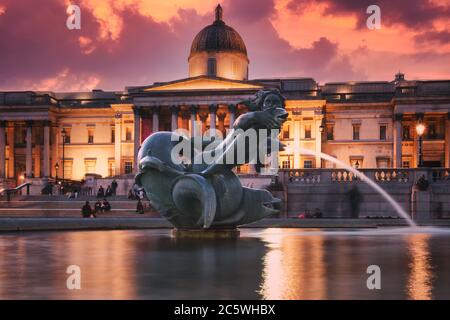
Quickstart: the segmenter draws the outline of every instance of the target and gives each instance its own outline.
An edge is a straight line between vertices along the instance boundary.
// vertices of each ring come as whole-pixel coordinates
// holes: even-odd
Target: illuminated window
[[[403,161],[402,163],[402,167],[405,168],[410,168],[410,161]]]
[[[125,137],[126,141],[132,141],[132,132],[131,127],[126,127],[125,133]]]
[[[402,136],[403,140],[409,140],[411,139],[410,130],[410,126],[408,125],[404,125],[406,126],[403,126],[402,132]]]
[[[379,137],[380,135],[380,140],[386,140],[387,138],[387,125],[382,125],[380,126],[380,130]]]
[[[110,176],[110,177],[115,175],[115,163],[114,159],[108,159],[108,176]]]
[[[311,160],[305,160],[304,163],[304,168],[308,169],[309,168],[313,168],[313,161]]]
[[[283,133],[282,135],[283,139],[290,139],[290,127],[289,125],[285,125],[283,128]]]
[[[89,128],[88,131],[88,142],[89,144],[93,144],[94,142],[94,130],[93,128]]]
[[[95,173],[96,169],[96,159],[85,159],[85,172],[86,174],[91,173]]]
[[[327,136],[327,140],[331,141],[334,140],[334,125],[327,125],[326,132]]]
[[[290,162],[289,160],[286,160],[282,161],[282,168],[285,169],[289,169],[290,167]]]
[[[73,164],[73,160],[64,160],[64,169],[63,167],[64,175],[64,179],[72,179]]]
[[[133,162],[131,161],[125,161],[124,166],[124,170],[125,174],[129,174],[133,173]]]
[[[70,144],[71,142],[71,128],[65,128],[63,129],[65,133],[64,138],[64,143],[66,144]]]
[[[305,124],[305,139],[311,139],[311,124]]]
[[[215,77],[217,73],[217,67],[216,58],[208,58],[207,65],[207,74],[208,76]]]
[[[360,126],[358,125],[353,125],[353,140],[360,140]]]

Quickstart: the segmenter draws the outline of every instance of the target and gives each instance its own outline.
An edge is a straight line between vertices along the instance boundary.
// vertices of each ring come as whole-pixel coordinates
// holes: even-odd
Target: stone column
[[[6,144],[5,135],[6,121],[1,120],[0,123],[0,180],[5,179],[7,175],[6,174]]]
[[[300,164],[300,157],[301,155],[299,150],[301,141],[300,142],[301,134],[300,122],[298,119],[294,118],[293,117],[294,133],[294,142],[293,140],[294,146],[293,154],[294,158],[293,163],[293,168],[298,169],[301,167]]]
[[[401,114],[395,114],[394,117],[394,122],[393,143],[393,158],[394,168],[402,168],[402,123],[403,115]]]
[[[10,177],[14,177],[15,173],[15,157],[14,159],[15,153],[15,146],[14,133],[15,128],[14,123],[13,121],[10,126],[6,129],[8,133],[7,135],[8,141],[9,152],[8,157],[8,171],[6,174],[7,178]]]
[[[199,111],[199,118],[200,120],[202,125],[201,128],[202,132],[201,130],[202,135],[206,130],[206,121],[208,117],[208,113],[202,112],[200,113]]]
[[[50,134],[51,122],[49,121],[45,121],[44,124],[44,140],[43,161],[43,174],[44,178],[48,178],[50,175]]]
[[[315,139],[316,147],[315,145],[316,152],[321,152],[322,136],[322,134],[320,130],[320,127],[322,123],[322,119],[320,118],[315,121],[315,135],[316,135]],[[317,155],[315,158],[315,168],[321,168],[321,165],[322,161],[321,157]]]
[[[115,164],[114,162],[115,168],[115,175],[120,175],[121,173],[121,148],[122,134],[121,130],[122,126],[121,127],[122,119],[122,114],[118,113],[115,116]]]
[[[226,116],[226,113],[218,113],[217,115],[219,122],[218,126],[218,130],[222,132],[222,134],[225,134],[225,126],[224,124]]]
[[[171,107],[171,130],[174,131],[178,128],[178,119],[179,107],[175,105]]]
[[[31,178],[32,176],[32,121],[27,121],[26,124],[26,178]]]
[[[232,129],[233,127],[233,125],[236,119],[236,116],[237,106],[233,104],[232,104],[228,106],[230,118],[229,123],[229,128]]]
[[[139,167],[138,162],[138,155],[140,147],[141,133],[141,111],[139,107],[136,107],[133,109],[134,113],[134,166],[135,172],[137,172]]]
[[[158,132],[159,130],[159,117],[160,107],[153,107],[153,111],[152,124],[153,127],[152,128],[153,133]]]
[[[198,131],[196,127],[197,118],[198,106],[196,105],[192,105],[190,108],[190,129],[191,136],[196,136],[198,135]]]
[[[209,106],[210,125],[210,127],[211,131],[212,130],[216,129],[216,115],[218,107],[216,104],[213,104]]]
[[[445,123],[445,166],[446,168],[450,168],[450,111],[448,114],[447,112],[447,117]]]

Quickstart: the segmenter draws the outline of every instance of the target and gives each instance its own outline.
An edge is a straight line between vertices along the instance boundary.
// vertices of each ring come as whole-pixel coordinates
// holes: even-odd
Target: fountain
[[[384,198],[389,202],[401,217],[405,219],[409,226],[413,228],[418,227],[415,223],[404,209],[384,190],[377,184],[363,173],[351,166],[327,154],[321,152],[317,152],[304,148],[300,147],[300,153],[307,155],[311,155],[318,156],[325,160],[332,162],[337,165],[351,172],[360,178],[364,182],[366,183],[376,191]]]

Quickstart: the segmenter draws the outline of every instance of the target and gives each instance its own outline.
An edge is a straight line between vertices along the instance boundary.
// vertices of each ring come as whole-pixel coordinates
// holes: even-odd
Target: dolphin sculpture
[[[151,135],[144,141],[138,154],[139,172],[136,177],[136,183],[144,189],[148,198],[156,210],[178,229],[232,228],[259,220],[279,212],[280,200],[273,197],[269,191],[243,187],[239,179],[233,170],[236,166],[256,161],[259,156],[258,149],[247,140],[248,130],[271,130],[276,133],[267,137],[267,141],[258,140],[257,145],[267,144],[267,154],[271,153],[274,145],[277,149],[283,146],[277,138],[281,126],[287,119],[288,114],[285,109],[284,99],[277,90],[261,90],[251,99],[242,102],[250,111],[238,117],[234,123],[233,127],[223,141],[209,140],[202,140],[200,147],[191,139],[175,132],[158,132]],[[180,145],[189,146],[193,152],[188,156],[174,152]],[[240,152],[243,145],[244,153]],[[204,161],[207,157],[211,162]]]

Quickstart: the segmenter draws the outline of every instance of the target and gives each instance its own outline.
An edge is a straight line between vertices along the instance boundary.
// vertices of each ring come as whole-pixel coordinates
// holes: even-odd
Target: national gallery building
[[[244,41],[238,33],[224,22],[221,7],[217,6],[214,22],[199,32],[193,41],[188,58],[189,75],[184,79],[138,87],[126,87],[123,91],[109,92],[98,90],[90,92],[0,92],[0,184],[17,185],[28,179],[59,178],[81,180],[88,174],[96,174],[105,177],[125,176],[136,172],[136,158],[141,142],[151,134],[158,131],[171,131],[181,127],[193,133],[195,120],[201,122],[203,131],[214,128],[225,132],[239,115],[247,111],[245,106],[239,103],[265,88],[278,88],[285,98],[289,117],[281,131],[281,140],[288,147],[280,153],[280,168],[333,168],[333,164],[316,157],[300,154],[300,147],[326,153],[358,168],[385,168],[450,167],[450,80],[410,80],[400,73],[391,81],[330,83],[320,84],[311,78],[292,78],[248,79],[249,59]],[[252,173],[252,168],[244,167],[241,172]]]

